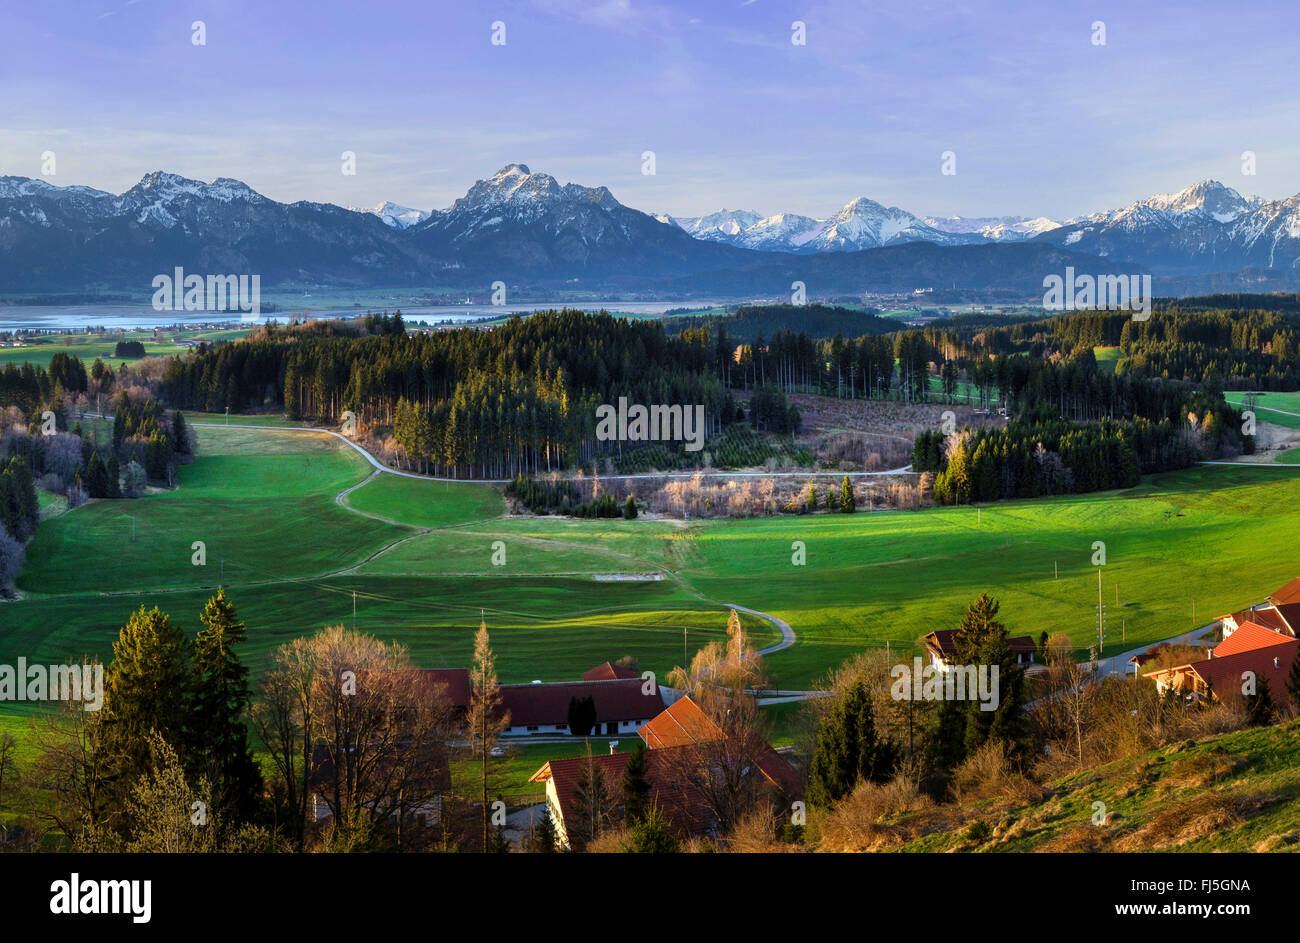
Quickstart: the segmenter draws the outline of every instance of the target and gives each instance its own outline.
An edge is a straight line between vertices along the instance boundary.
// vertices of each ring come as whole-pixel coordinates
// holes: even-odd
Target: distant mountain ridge
[[[1245,197],[1213,180],[1058,224],[1050,219],[923,217],[860,196],[826,219],[725,209],[696,218],[656,217],[620,203],[607,187],[565,184],[516,162],[481,180],[444,210],[423,211],[389,202],[365,210],[312,202],[280,203],[229,177],[206,183],[155,170],[122,194],[19,177],[0,177],[0,293],[115,290],[145,294],[153,276],[176,268],[212,274],[259,273],[267,286],[439,286],[483,289],[497,281],[552,290],[706,292],[710,290],[789,292],[792,281],[805,281],[810,292],[906,291],[960,286],[1029,291],[1067,257],[1079,271],[1146,272],[1224,291],[1288,287],[1300,272],[1300,196],[1274,201]]]

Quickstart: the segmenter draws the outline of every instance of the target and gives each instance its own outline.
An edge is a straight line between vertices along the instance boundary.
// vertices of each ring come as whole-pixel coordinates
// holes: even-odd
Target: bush
[[[147,480],[144,468],[137,462],[133,460],[127,464],[122,476],[122,493],[125,498],[137,498],[143,495],[145,491]]]

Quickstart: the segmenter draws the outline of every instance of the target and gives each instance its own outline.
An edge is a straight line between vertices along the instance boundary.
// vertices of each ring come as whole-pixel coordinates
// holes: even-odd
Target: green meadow
[[[1134,490],[959,508],[710,521],[585,521],[546,517],[505,517],[501,493],[486,485],[419,480],[378,473],[339,439],[310,433],[198,425],[199,458],[180,470],[177,487],[132,501],[98,501],[44,520],[30,546],[18,601],[0,605],[0,660],[59,661],[93,654],[108,659],[118,630],[135,607],[159,605],[193,633],[204,601],[223,583],[250,628],[245,655],[255,674],[264,671],[277,645],[330,624],[344,623],[407,646],[417,664],[433,667],[467,665],[480,618],[490,626],[502,681],[563,680],[601,661],[632,654],[661,676],[710,640],[723,637],[729,603],[767,612],[791,623],[799,641],[766,659],[778,687],[804,688],[857,651],[884,647],[910,655],[920,635],[955,624],[971,600],[985,590],[1000,599],[1002,619],[1013,633],[1067,632],[1081,651],[1094,641],[1099,568],[1106,609],[1106,656],[1185,632],[1253,602],[1300,573],[1300,480],[1289,468],[1212,466],[1147,478]],[[761,647],[780,640],[770,623],[745,614],[746,632]],[[597,578],[649,574],[659,579],[615,580]],[[1093,565],[1097,542],[1104,544],[1105,563]],[[194,542],[201,541],[207,558],[196,565]]]
[[[1117,347],[1094,347],[1093,349],[1095,358],[1099,368],[1109,373],[1114,373],[1121,358],[1121,348]]]
[[[186,349],[176,346],[175,340],[201,340],[212,341],[229,340],[244,336],[248,331],[247,327],[218,330],[191,330],[165,334],[162,343],[155,343],[153,331],[132,330],[100,335],[83,333],[44,337],[30,342],[25,347],[0,347],[0,370],[9,362],[19,366],[25,363],[47,368],[54,354],[62,353],[78,357],[88,367],[97,358],[104,358],[113,365],[135,362],[137,358],[120,358],[109,360],[118,341],[139,341],[144,344],[146,356],[183,354]]]
[[[1300,429],[1300,392],[1266,392],[1255,394],[1257,398],[1255,408],[1258,420],[1293,429]],[[1224,394],[1226,401],[1236,406],[1241,406],[1249,394],[1241,392],[1228,392]]]

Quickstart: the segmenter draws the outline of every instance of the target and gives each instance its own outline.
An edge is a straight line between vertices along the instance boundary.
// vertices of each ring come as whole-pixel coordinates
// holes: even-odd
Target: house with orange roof
[[[650,799],[682,835],[715,834],[718,825],[707,795],[699,783],[708,778],[693,775],[718,759],[711,746],[728,740],[725,732],[690,696],[683,696],[642,726],[638,732],[646,745],[646,779],[651,785]],[[578,811],[577,786],[588,762],[596,764],[605,776],[607,792],[614,798],[620,795],[622,778],[632,752],[614,752],[612,743],[609,754],[550,760],[534,773],[529,781],[546,785],[546,800],[561,843],[568,848],[566,822]],[[802,779],[789,761],[764,742],[750,749],[733,752],[729,760],[741,759],[734,767],[743,776],[759,776],[762,790],[791,799],[802,795]],[[616,809],[615,819],[623,813]]]
[[[693,747],[726,739],[726,734],[690,696],[683,696],[641,728],[638,733],[651,751],[681,747]],[[791,798],[801,795],[802,785],[799,775],[790,763],[766,742],[754,748],[751,761],[772,788]]]
[[[1244,622],[1251,622],[1292,638],[1300,637],[1300,577],[1270,595],[1266,602],[1250,606],[1246,609],[1218,617],[1224,639],[1234,634]]]
[[[566,849],[571,847],[569,832],[575,817],[585,813],[578,798],[579,786],[586,772],[586,763],[594,764],[604,778],[605,790],[611,800],[609,811],[615,821],[622,819],[621,784],[631,752],[613,752],[591,756],[549,760],[529,778],[529,782],[544,784],[546,799],[559,844]],[[681,754],[685,748],[678,747],[657,751],[646,751],[645,779],[650,785],[649,800],[681,835],[701,835],[716,832],[716,823],[703,792],[676,775],[677,764],[686,760]]]
[[[1246,621],[1210,652],[1210,658],[1145,673],[1144,677],[1151,678],[1161,694],[1171,691],[1181,692],[1187,697],[1217,699],[1225,692],[1266,685],[1274,704],[1285,705],[1291,700],[1286,681],[1300,646],[1300,641],[1254,622]]]

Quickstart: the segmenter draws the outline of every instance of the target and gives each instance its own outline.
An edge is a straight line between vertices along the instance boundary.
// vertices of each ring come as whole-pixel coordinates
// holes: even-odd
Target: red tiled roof
[[[1221,658],[1240,653],[1283,644],[1294,641],[1290,637],[1250,621],[1243,623],[1226,639],[1213,649],[1213,657]]]
[[[651,787],[650,799],[682,834],[699,834],[709,830],[714,822],[707,803],[699,790],[688,783],[678,783],[672,772],[672,763],[681,759],[683,747],[646,752],[646,779]],[[529,782],[544,782],[553,779],[562,817],[569,822],[574,811],[577,788],[587,757],[550,760],[529,778]],[[605,772],[608,793],[616,797],[621,794],[621,781],[632,752],[593,755],[589,758]]]
[[[445,685],[449,703],[454,707],[467,708],[472,700],[470,679],[468,670],[463,668],[456,669],[420,669],[420,674],[436,685]]]
[[[510,711],[510,724],[516,726],[567,724],[570,699],[592,697],[596,708],[596,718],[599,723],[637,721],[653,717],[663,710],[663,699],[658,687],[654,687],[652,694],[643,694],[643,683],[638,678],[610,681],[595,681],[537,684],[501,685],[500,690],[503,709]]]
[[[1288,634],[1294,637],[1300,634],[1300,603],[1284,603],[1277,606],[1275,611],[1280,620],[1285,622],[1285,626],[1277,626],[1287,630]]]
[[[638,678],[637,673],[628,668],[614,665],[608,661],[583,673],[582,677],[583,681],[601,681]]]
[[[934,631],[925,636],[923,640],[927,648],[938,652],[945,660],[956,656],[955,637],[957,629],[946,629]],[[1035,653],[1038,646],[1031,636],[1026,636],[1009,637],[1007,641],[1013,653],[1017,654],[1028,653]]]
[[[650,749],[658,749],[695,743],[702,741],[722,739],[725,735],[715,722],[710,719],[689,696],[685,696],[652,719],[637,731]]]
[[[1284,605],[1294,603],[1300,603],[1300,577],[1297,577],[1268,597],[1270,601],[1275,605]]]
[[[1255,607],[1232,615],[1233,619],[1239,626],[1245,622],[1254,622],[1267,628],[1277,631],[1286,629],[1286,623],[1277,609],[1269,604],[1269,606]]]
[[[652,751],[692,745],[698,743],[725,739],[725,733],[688,695],[680,699],[637,731]],[[801,795],[801,784],[798,774],[786,759],[779,754],[768,744],[764,743],[751,759],[768,781],[791,797]]]
[[[1267,684],[1273,701],[1280,706],[1286,705],[1290,700],[1285,681],[1300,644],[1297,640],[1287,639],[1280,645],[1274,645],[1209,659],[1194,663],[1189,666],[1219,697],[1225,692],[1240,689],[1243,683],[1242,674],[1247,671],[1255,672],[1257,684]]]

